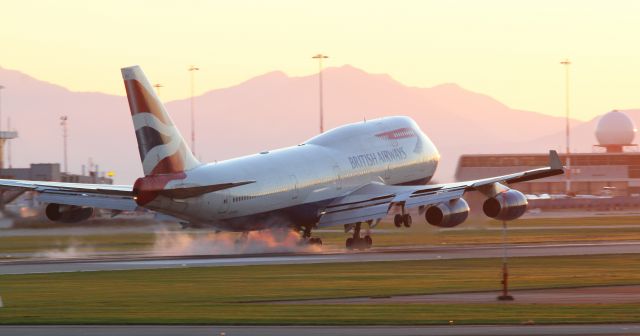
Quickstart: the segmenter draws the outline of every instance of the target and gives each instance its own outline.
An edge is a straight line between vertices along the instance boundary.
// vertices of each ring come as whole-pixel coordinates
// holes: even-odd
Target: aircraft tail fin
[[[161,174],[177,173],[194,168],[200,164],[191,151],[150,84],[142,70],[138,65],[121,69],[138,144],[139,152],[145,176]]]

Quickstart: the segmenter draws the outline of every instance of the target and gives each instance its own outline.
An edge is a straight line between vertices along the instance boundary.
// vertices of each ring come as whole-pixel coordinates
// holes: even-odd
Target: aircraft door
[[[230,196],[228,192],[222,192],[220,196],[220,202],[218,205],[218,213],[226,213],[228,210],[230,206]]]
[[[334,165],[333,168],[333,170],[335,178],[335,182],[336,190],[341,190],[342,188],[342,178],[340,168],[338,165]]]
[[[296,176],[294,175],[289,175],[290,183],[290,187],[291,199],[297,199],[299,195],[298,194],[298,181]]]

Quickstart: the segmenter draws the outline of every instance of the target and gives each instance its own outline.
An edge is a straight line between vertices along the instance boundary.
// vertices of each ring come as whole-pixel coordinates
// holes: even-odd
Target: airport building
[[[629,196],[640,195],[640,153],[581,153],[570,155],[571,161],[571,173],[569,187],[570,192],[577,195],[598,195]],[[511,173],[540,167],[548,165],[548,153],[540,154],[504,154],[464,155],[460,158],[456,172],[456,180],[470,180]],[[526,194],[565,194],[567,189],[567,176],[560,175],[533,181],[518,183],[518,189]],[[566,155],[560,155],[562,161],[566,166]]]
[[[583,195],[629,197],[640,196],[640,153],[633,142],[636,130],[632,121],[626,114],[616,111],[612,111],[603,116],[599,121],[596,130],[596,137],[599,143],[594,146],[594,153],[570,153],[570,173],[517,184],[517,189],[527,194],[534,195],[548,194],[553,195],[566,195],[568,190],[570,195]],[[464,155],[460,157],[455,176],[458,181],[475,179],[511,173],[540,167],[548,165],[548,152],[537,154],[498,154]],[[559,154],[566,167],[567,159],[566,154]]]
[[[73,174],[61,172],[60,164],[56,163],[38,163],[36,164],[32,164],[27,168],[10,168],[0,169],[0,178],[5,179],[18,179],[23,180],[46,181],[82,183],[113,184],[113,179],[101,175],[97,172],[90,171],[88,175],[82,174]]]
[[[603,116],[598,123],[596,131],[596,137],[600,143],[593,148],[601,148],[603,152],[585,153],[573,153],[569,155],[570,161],[570,174],[554,176],[539,180],[519,183],[517,188],[526,194],[564,194],[569,190],[572,194],[581,195],[633,196],[640,195],[640,152],[624,149],[635,149],[633,142],[635,135],[635,127],[632,120],[624,113],[616,111],[612,111]],[[524,170],[537,168],[548,165],[548,152],[537,154],[490,154],[464,155],[460,157],[456,171],[456,180],[461,181],[506,174]],[[566,154],[560,154],[560,158],[566,167],[567,159]]]
[[[0,179],[9,179],[58,182],[85,183],[113,184],[113,179],[102,174],[97,171],[90,171],[88,175],[84,173],[84,166],[82,174],[74,174],[62,172],[59,163],[32,163],[28,168],[5,168],[4,155],[4,146],[8,141],[17,137],[17,132],[13,131],[0,131]],[[0,191],[0,228],[4,228],[11,227],[16,221],[27,219],[40,218],[43,214],[43,205],[37,199],[32,191],[26,191],[19,189],[4,189]]]
[[[5,144],[10,140],[17,138],[18,134],[16,131],[0,131],[0,179],[7,179],[29,180],[40,181],[64,182],[81,183],[113,184],[113,179],[100,174],[98,171],[90,171],[88,175],[85,175],[84,168],[82,174],[72,174],[61,171],[60,163],[33,163],[27,168],[12,168],[9,159],[9,168],[5,168],[4,155]],[[9,158],[11,153],[9,152]]]

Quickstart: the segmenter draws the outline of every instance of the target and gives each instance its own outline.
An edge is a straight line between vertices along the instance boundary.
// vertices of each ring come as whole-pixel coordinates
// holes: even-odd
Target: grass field
[[[55,323],[75,324],[98,323],[102,324],[121,323],[149,324],[168,323],[262,324],[442,324],[452,320],[456,323],[521,323],[529,321],[540,323],[617,322],[640,322],[640,304],[578,304],[572,305],[540,304],[499,304],[492,302],[485,304],[369,304],[331,305],[269,304],[264,301],[315,298],[329,298],[363,296],[378,296],[495,290],[499,289],[500,259],[470,259],[462,260],[411,261],[337,264],[252,266],[45,274],[0,276],[0,291],[6,307],[0,309],[0,323]],[[633,255],[515,258],[511,260],[512,288],[539,288],[602,285],[640,284],[640,254]]]
[[[529,219],[521,219],[508,224],[513,228],[532,228],[523,230],[513,230],[509,232],[509,242],[514,243],[566,242],[578,242],[634,240],[640,240],[640,217],[617,217]],[[0,256],[15,253],[34,253],[54,250],[64,250],[71,247],[79,251],[107,252],[111,251],[140,252],[150,251],[157,237],[153,232],[143,232],[111,233],[105,228],[106,233],[74,235],[67,234],[55,235],[38,235],[37,230],[33,235],[23,236],[0,236]],[[374,234],[374,245],[379,247],[390,246],[466,244],[477,244],[498,243],[502,241],[501,231],[488,230],[502,224],[495,221],[471,221],[460,226],[463,230],[443,230],[421,223],[417,223],[409,229],[395,229],[391,223],[383,223],[377,228],[390,230],[388,232]],[[322,232],[318,233],[326,246],[342,248],[347,235],[339,232]],[[608,225],[639,225],[632,227],[611,229],[607,228],[575,228],[582,226],[605,226]],[[542,226],[564,227],[562,229],[536,229]],[[183,232],[189,235],[199,235],[203,232]]]

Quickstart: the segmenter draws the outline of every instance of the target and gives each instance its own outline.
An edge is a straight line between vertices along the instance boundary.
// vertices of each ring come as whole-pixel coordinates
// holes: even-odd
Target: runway
[[[407,336],[439,335],[446,336],[466,336],[541,335],[640,335],[640,324],[612,324],[592,325],[585,325],[546,325],[536,326],[514,325],[494,326],[490,325],[466,326],[298,326],[0,326],[0,334],[5,335],[38,336],[84,336],[88,335],[95,336],[128,335],[153,336],[252,336],[258,335],[265,336],[328,336],[332,335],[351,336],[380,336],[384,335]]]
[[[0,263],[0,275],[72,272],[101,271],[198,267],[294,264],[361,262],[457,259],[502,257],[503,249],[501,245],[483,245],[479,246],[467,245],[465,246],[441,246],[406,248],[379,248],[361,252],[357,251],[348,252],[344,251],[323,253],[286,253],[278,254],[183,256],[152,257],[132,256],[121,256],[97,259],[62,259],[6,261]],[[513,257],[585,255],[608,254],[625,254],[640,253],[640,241],[617,242],[561,244],[513,244],[508,246],[508,254]]]

